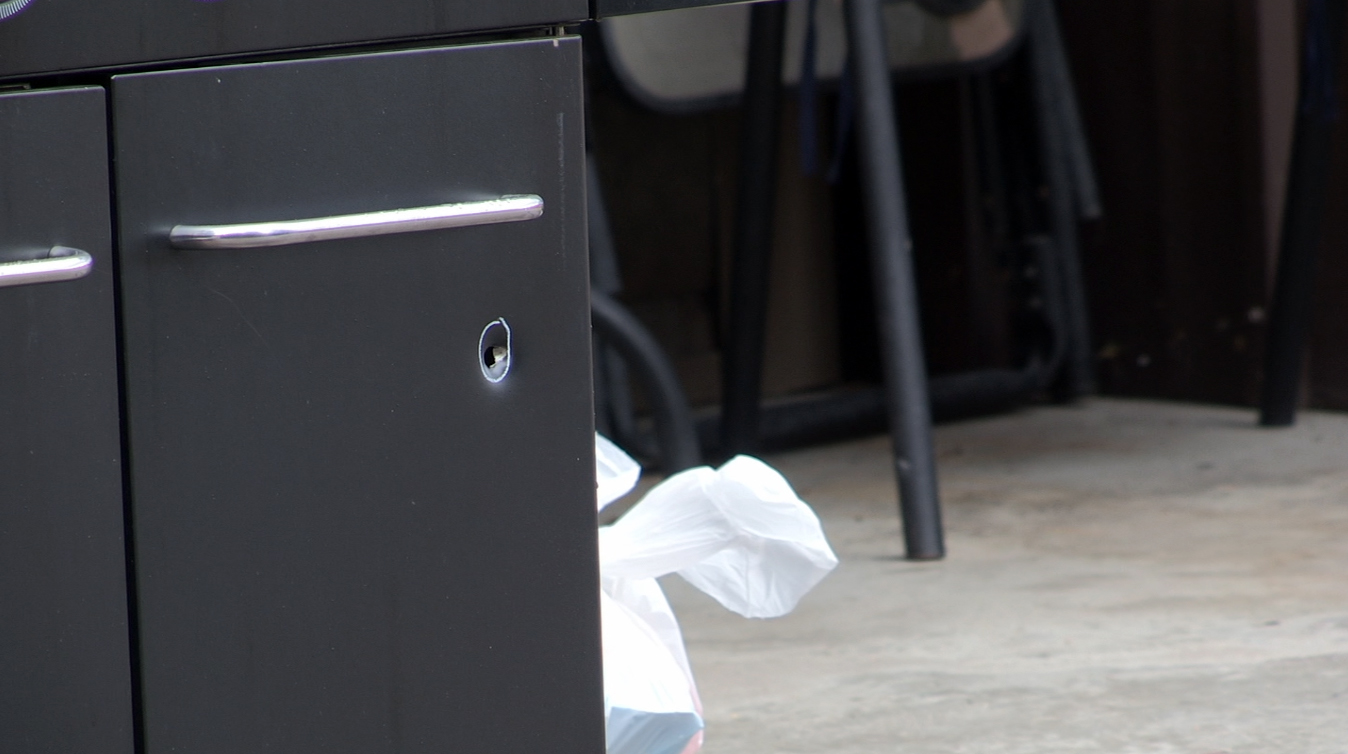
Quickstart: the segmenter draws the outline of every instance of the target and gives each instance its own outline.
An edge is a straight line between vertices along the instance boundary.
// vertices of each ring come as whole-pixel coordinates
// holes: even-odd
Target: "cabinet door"
[[[118,394],[104,97],[101,88],[0,95],[0,264],[0,332],[0,752],[19,754],[80,752],[127,754],[133,749]],[[33,283],[53,274],[52,265],[66,269],[55,277],[79,274],[78,256],[62,251],[52,260],[52,247],[72,247],[90,255],[92,266],[82,278]]]
[[[284,0],[31,0],[3,0],[0,11],[0,78],[38,73],[301,48],[557,24],[583,20],[589,12],[587,0]]]
[[[113,82],[125,355],[146,752],[159,753],[603,752],[604,744],[597,582],[579,42],[561,39],[123,76]],[[541,196],[542,216],[515,222],[244,249],[175,249],[169,242],[174,226],[305,220],[518,195]],[[483,362],[504,363],[505,331],[498,319],[509,325],[509,370],[499,382]]]

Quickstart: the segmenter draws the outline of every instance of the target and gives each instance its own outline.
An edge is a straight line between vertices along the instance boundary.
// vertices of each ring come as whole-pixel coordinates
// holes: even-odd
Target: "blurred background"
[[[1297,94],[1300,15],[1292,0],[1063,0],[1056,4],[1104,209],[1101,219],[1081,223],[1080,238],[1098,393],[1245,406],[1256,404]],[[589,78],[592,136],[622,274],[622,298],[657,337],[673,359],[694,406],[718,402],[740,148],[740,108],[733,104],[688,114],[657,113],[635,101],[593,60]],[[994,232],[987,181],[981,179],[975,123],[976,91],[968,75],[901,80],[895,87],[929,372],[939,374],[1015,363],[1018,346],[1016,264]],[[799,98],[792,87],[783,99],[777,204],[763,388],[768,398],[880,380],[855,155],[846,139],[836,180],[802,170]],[[1348,240],[1348,214],[1334,211],[1348,192],[1344,149],[1335,151],[1304,397],[1313,408],[1348,409],[1348,303],[1336,293],[1348,286],[1348,257],[1332,253]],[[827,163],[838,143],[836,87],[823,85],[816,108],[821,158]],[[1024,63],[1013,58],[992,71],[998,88],[1022,87]]]

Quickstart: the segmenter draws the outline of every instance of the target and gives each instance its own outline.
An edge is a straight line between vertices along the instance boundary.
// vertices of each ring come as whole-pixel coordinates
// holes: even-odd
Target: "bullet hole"
[[[512,357],[512,335],[509,327],[503,318],[489,323],[484,329],[480,337],[478,351],[482,373],[487,380],[494,383],[501,382],[510,372]]]

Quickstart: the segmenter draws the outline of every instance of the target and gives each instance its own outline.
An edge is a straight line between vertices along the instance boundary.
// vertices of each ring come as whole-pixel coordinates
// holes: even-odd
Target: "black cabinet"
[[[0,752],[7,754],[63,754],[70,752],[129,754],[132,750],[131,698],[116,344],[104,89],[68,89],[0,95],[0,264],[0,395],[0,667]],[[42,275],[54,247],[69,247],[90,255],[92,266],[84,277],[56,282],[28,283]],[[70,252],[58,252],[58,260],[71,260]]]
[[[112,87],[126,390],[145,752],[595,752],[604,748],[597,586],[579,41],[572,38],[117,76]],[[542,215],[512,222],[251,248],[173,248],[173,227],[307,220],[494,199],[511,195],[537,195]]]
[[[341,753],[602,752],[604,745],[591,397],[580,44],[573,36],[109,76],[106,87],[0,94],[0,714],[0,754]],[[174,240],[175,228],[265,223],[295,231],[294,221],[311,221],[298,237],[234,243]],[[79,279],[7,287],[15,261],[78,268],[86,251],[93,268]],[[544,2],[440,3],[519,22]],[[0,25],[4,64],[26,59],[2,31],[61,0],[38,1]],[[342,225],[342,233],[311,233],[314,222]]]
[[[587,17],[588,0],[250,0],[5,0],[0,6],[0,77],[309,47],[315,47],[574,22]]]

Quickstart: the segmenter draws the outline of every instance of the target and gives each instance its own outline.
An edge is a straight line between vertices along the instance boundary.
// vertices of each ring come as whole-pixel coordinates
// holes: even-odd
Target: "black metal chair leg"
[[[845,5],[848,42],[857,89],[859,151],[869,233],[889,415],[907,556],[911,559],[937,559],[945,555],[934,453],[931,442],[930,416],[909,231],[880,0],[847,0]]]
[[[1287,188],[1276,282],[1270,316],[1263,387],[1260,406],[1260,422],[1263,426],[1282,427],[1294,424],[1299,398],[1303,359],[1312,322],[1317,247],[1325,208],[1335,110],[1335,81],[1344,30],[1346,0],[1312,0],[1308,10],[1304,40],[1301,88]]]
[[[741,172],[739,180],[734,253],[730,284],[728,336],[722,354],[723,389],[720,452],[724,455],[754,451],[757,445],[776,188],[783,59],[786,23],[786,2],[778,1],[754,4],[751,8],[748,61],[744,93],[744,112],[741,130]]]
[[[1065,93],[1059,86],[1055,44],[1056,24],[1051,0],[1036,0],[1028,4],[1031,61],[1041,148],[1049,194],[1051,232],[1058,252],[1059,268],[1066,309],[1067,351],[1063,377],[1054,393],[1059,399],[1070,400],[1092,393],[1094,389],[1094,355],[1090,339],[1089,316],[1078,247],[1076,193],[1074,186],[1069,124],[1064,116],[1066,106],[1061,100]]]
[[[605,383],[607,387],[607,404],[608,422],[612,430],[611,439],[634,455],[649,457],[659,457],[660,451],[651,435],[642,431],[638,423],[627,365],[616,350],[600,339],[601,351],[596,353],[597,362],[596,371],[603,370]]]
[[[593,327],[605,343],[617,350],[645,387],[652,406],[664,472],[671,473],[699,465],[701,460],[691,409],[671,363],[656,341],[631,313],[607,295],[597,290],[591,290],[591,308]]]
[[[1077,100],[1076,93],[1053,0],[1047,0],[1038,20],[1041,25],[1035,41],[1044,45],[1047,67],[1055,93],[1054,97],[1065,143],[1077,211],[1082,220],[1098,220],[1104,215],[1095,170]]]

